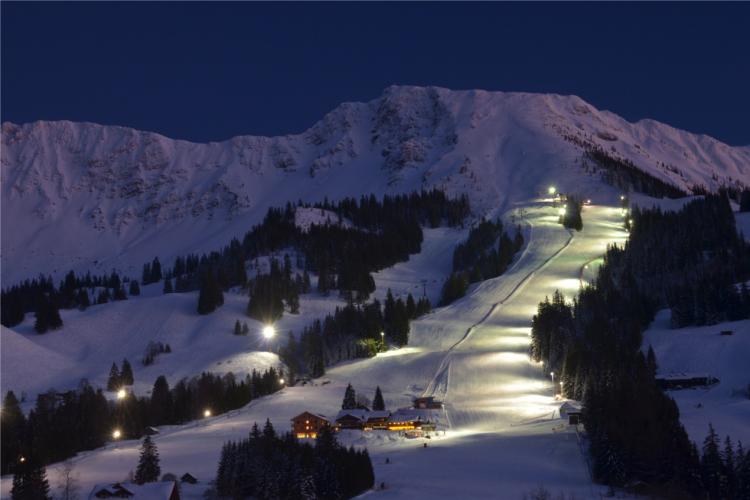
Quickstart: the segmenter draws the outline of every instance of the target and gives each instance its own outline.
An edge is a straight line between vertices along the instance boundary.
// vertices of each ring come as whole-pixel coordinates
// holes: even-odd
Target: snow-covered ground
[[[486,497],[520,498],[524,492],[543,484],[552,491],[574,492],[584,498],[597,495],[598,487],[592,485],[575,433],[560,425],[552,382],[527,356],[530,320],[539,301],[559,287],[571,298],[577,289],[582,266],[603,252],[607,243],[625,240],[619,209],[597,205],[584,208],[584,231],[572,234],[559,225],[550,200],[538,200],[523,206],[524,222],[530,226],[525,249],[506,275],[475,285],[466,297],[413,323],[409,346],[371,358],[339,364],[311,385],[288,388],[228,414],[162,430],[156,439],[164,472],[193,473],[204,485],[214,477],[221,443],[245,436],[253,422],[270,418],[278,430],[288,431],[291,417],[305,410],[333,416],[337,412],[347,383],[352,383],[356,390],[371,398],[378,384],[390,409],[408,405],[415,395],[434,395],[447,403],[439,422],[446,435],[431,439],[427,448],[422,447],[423,440],[408,440],[384,433],[342,435],[345,444],[367,445],[374,462],[377,485],[384,481],[388,489],[371,493],[391,498]],[[232,351],[257,349],[251,337],[233,337],[230,332],[234,317],[224,313],[203,318],[190,317],[196,300],[176,295],[163,300],[175,301],[172,314],[159,298],[142,298],[154,301],[152,336],[166,321],[174,353],[161,357],[154,373],[136,372],[136,379],[152,381],[161,362],[180,372],[180,362],[166,359],[178,355],[181,339],[207,339],[195,347]],[[74,460],[83,490],[94,484],[122,479],[136,465],[139,443],[131,440],[79,455]],[[145,314],[138,320],[131,311],[120,310],[138,302],[133,300],[65,317],[67,330],[79,314],[103,326],[108,320],[128,324],[121,338],[112,343],[118,350],[102,353],[102,366],[108,367],[112,356],[128,345],[125,341],[146,325]],[[426,238],[423,259],[445,262],[453,247],[443,241],[460,239],[459,231],[437,230]],[[93,347],[96,328],[81,320],[79,327],[93,337],[88,346],[74,349],[77,354]],[[245,298],[229,298],[222,310],[242,312]],[[388,271],[379,274],[379,287],[394,275],[408,275],[406,262],[400,272]],[[34,344],[49,351],[66,353],[62,333],[56,346]],[[417,256],[409,261],[417,268],[431,268]],[[7,495],[11,483],[7,477],[2,479],[2,495]],[[18,335],[28,343],[32,336],[27,331]],[[50,477],[54,479],[56,466],[50,466]],[[55,339],[55,332],[38,338]],[[192,490],[198,499],[200,487]]]
[[[728,435],[735,441],[750,442],[750,399],[746,394],[750,380],[750,320],[724,323],[712,326],[669,329],[670,311],[664,310],[659,312],[654,322],[644,334],[643,348],[653,347],[657,359],[659,376],[682,372],[707,374],[719,379],[720,383],[711,387],[670,391],[680,410],[680,417],[691,438],[700,445],[707,434],[710,422],[721,437]],[[722,330],[732,330],[734,335],[719,335]]]

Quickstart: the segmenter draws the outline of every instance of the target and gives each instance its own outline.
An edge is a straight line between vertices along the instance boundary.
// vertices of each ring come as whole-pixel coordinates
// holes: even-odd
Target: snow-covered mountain
[[[174,255],[213,249],[242,234],[262,217],[268,207],[299,199],[311,200],[439,187],[450,193],[469,193],[476,214],[505,210],[514,202],[531,198],[550,184],[591,197],[609,191],[582,167],[582,143],[596,145],[631,162],[652,175],[686,190],[699,183],[713,190],[722,185],[750,185],[750,147],[731,147],[708,136],[692,134],[649,119],[632,124],[612,113],[599,110],[575,96],[470,91],[394,86],[369,103],[343,103],[303,133],[278,137],[239,136],[223,142],[198,144],[122,127],[62,121],[2,125],[2,275],[5,285],[36,274],[99,268],[104,271],[116,268],[135,276],[143,263],[157,255],[167,263]]]

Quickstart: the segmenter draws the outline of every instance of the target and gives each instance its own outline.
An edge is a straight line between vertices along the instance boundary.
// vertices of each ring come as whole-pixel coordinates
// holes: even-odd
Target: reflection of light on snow
[[[499,347],[510,347],[527,346],[530,342],[528,337],[530,334],[530,327],[527,332],[521,335],[507,336],[500,337],[493,340],[490,344]]]
[[[380,353],[377,354],[377,357],[381,358],[398,356],[411,354],[421,352],[421,349],[416,347],[403,347],[399,349],[395,349]]]
[[[569,278],[568,279],[564,279],[556,281],[556,288],[563,290],[570,290],[574,291],[578,290],[579,286],[579,279]]]
[[[547,382],[543,380],[522,380],[503,384],[501,389],[506,392],[510,392],[525,393],[543,389],[547,386]]]
[[[529,359],[528,354],[517,352],[498,352],[494,353],[489,353],[478,357],[476,361],[471,364],[477,367],[489,365],[506,364],[528,363]]]

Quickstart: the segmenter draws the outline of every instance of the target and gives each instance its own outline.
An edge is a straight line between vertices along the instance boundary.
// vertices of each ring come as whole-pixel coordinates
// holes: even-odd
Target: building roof
[[[90,500],[99,500],[95,495],[103,490],[113,495],[125,491],[132,494],[132,498],[138,500],[169,500],[175,487],[175,481],[163,481],[159,482],[146,483],[142,485],[128,482],[119,483],[101,484],[95,486],[89,496]]]
[[[569,401],[565,401],[560,407],[559,411],[561,416],[569,414],[580,414],[582,411],[582,406],[580,402],[571,400]]]
[[[308,411],[305,411],[300,414],[296,416],[291,419],[292,421],[310,416],[316,417],[324,420],[329,421],[329,418],[324,415],[320,414],[313,413]]]
[[[395,412],[391,414],[387,421],[390,422],[421,421],[422,419],[423,412],[406,409],[400,409]]]

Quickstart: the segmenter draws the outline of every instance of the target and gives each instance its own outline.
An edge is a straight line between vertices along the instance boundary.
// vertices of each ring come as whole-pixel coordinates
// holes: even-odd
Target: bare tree
[[[78,500],[79,489],[78,476],[74,471],[75,465],[70,461],[66,461],[58,472],[58,489],[60,492],[60,496],[61,500]]]

